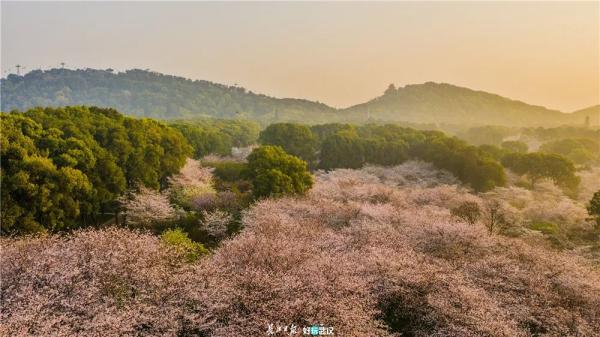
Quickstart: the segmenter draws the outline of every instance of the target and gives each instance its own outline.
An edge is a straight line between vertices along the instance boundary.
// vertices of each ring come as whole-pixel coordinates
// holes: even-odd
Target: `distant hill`
[[[345,110],[348,118],[360,120],[368,117],[373,120],[400,121],[418,123],[438,123],[472,125],[531,126],[555,126],[565,124],[584,124],[584,118],[579,116],[528,104],[486,92],[473,90],[448,84],[428,82],[427,83],[395,88],[391,85],[383,95],[368,102],[351,107]]]
[[[111,70],[82,69],[78,70],[54,69],[46,71],[36,70],[22,76],[10,75],[1,81],[2,111],[14,109],[24,110],[31,107],[41,106],[92,105],[103,107],[111,107],[129,115],[168,119],[175,118],[207,117],[256,119],[267,122],[273,120],[306,120],[327,121],[333,117],[334,109],[324,104],[300,99],[280,99],[253,93],[243,88],[161,74],[156,72],[136,69],[118,73]]]
[[[162,74],[150,71],[136,69],[118,73],[111,70],[82,69],[78,70],[53,69],[45,71],[35,70],[23,76],[11,75],[1,81],[1,111],[8,111],[14,109],[24,110],[36,106],[94,105],[104,107],[111,107],[130,115],[169,119],[208,117],[253,119],[265,123],[277,121],[297,121],[307,123],[342,122],[362,123],[367,122],[398,122],[432,124],[452,124],[466,126],[489,125],[520,126],[553,126],[565,124],[582,125],[589,113],[592,125],[599,125],[598,106],[592,107],[570,114],[509,99],[493,94],[450,85],[430,82],[397,88],[390,86],[383,95],[367,102],[344,109],[336,109],[321,103],[302,99],[277,98],[255,93],[244,88]]]
[[[590,107],[579,110],[576,111],[572,113],[574,120],[578,120],[582,123],[580,124],[585,124],[585,122],[588,116],[589,116],[590,125],[600,125],[600,105],[596,105]]]

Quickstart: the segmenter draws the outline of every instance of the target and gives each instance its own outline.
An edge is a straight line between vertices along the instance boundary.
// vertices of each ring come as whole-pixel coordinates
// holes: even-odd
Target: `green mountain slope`
[[[585,126],[588,116],[589,118],[589,124],[594,126],[600,125],[600,105],[596,105],[584,109],[578,110],[572,113],[574,120],[578,121]]]
[[[427,83],[396,88],[390,87],[383,95],[368,102],[351,107],[345,110],[349,118],[357,120],[369,118],[373,120],[400,121],[419,123],[439,123],[469,125],[538,126],[552,126],[567,124],[583,123],[583,119],[578,121],[576,116],[538,106],[531,105],[486,92],[473,90],[448,84],[428,82]]]
[[[82,69],[78,70],[53,69],[46,71],[35,70],[23,76],[11,75],[1,81],[1,110],[6,111],[14,109],[24,110],[37,106],[93,105],[103,107],[112,107],[129,115],[171,119],[207,117],[252,119],[265,123],[277,121],[294,121],[306,123],[343,122],[363,123],[368,122],[395,122],[449,124],[465,126],[490,125],[519,126],[554,126],[566,124],[583,125],[586,115],[590,115],[591,126],[599,124],[599,120],[592,115],[598,110],[598,106],[569,114],[513,100],[489,93],[451,85],[430,82],[402,87],[397,89],[391,86],[383,95],[367,102],[344,109],[336,109],[321,103],[302,99],[282,99],[254,93],[243,88],[161,74],[156,72],[136,69],[118,73],[111,70]]]
[[[111,107],[130,115],[163,118],[215,117],[220,118],[243,118],[260,120],[267,122],[273,120],[307,120],[326,121],[334,109],[323,104],[302,99],[279,99],[249,92],[243,88],[218,84],[206,81],[196,81],[149,71],[136,69],[118,73],[108,70],[83,69],[79,70],[54,69],[46,71],[33,71],[23,76],[10,75],[1,82],[2,112],[14,109],[24,110],[32,107],[40,106],[94,105],[102,107]]]

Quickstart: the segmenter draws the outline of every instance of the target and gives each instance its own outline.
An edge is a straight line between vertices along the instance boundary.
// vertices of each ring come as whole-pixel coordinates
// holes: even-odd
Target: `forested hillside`
[[[460,124],[464,126],[483,125],[522,126],[555,126],[565,124],[571,124],[584,125],[586,113],[568,114],[538,106],[531,105],[486,92],[473,90],[448,84],[428,82],[428,83],[397,88],[390,86],[383,95],[368,102],[351,107],[345,111],[349,118],[356,120],[361,120],[368,114],[373,121],[403,121],[417,123],[435,123]],[[589,111],[592,125],[598,125],[598,112]]]
[[[260,125],[256,122],[240,120],[200,119],[193,119],[189,120],[176,120],[169,123],[169,125],[180,131],[192,146],[194,150],[193,156],[196,158],[201,158],[209,154],[230,155],[233,147],[247,147],[256,143],[260,129]]]
[[[525,176],[532,188],[538,180],[549,179],[569,193],[576,193],[579,184],[575,164],[588,167],[597,163],[600,158],[599,144],[590,138],[563,138],[543,143],[539,152],[528,153],[528,145],[519,141],[503,142],[500,147],[486,144],[478,147],[438,131],[423,131],[391,124],[369,124],[359,125],[334,123],[309,126],[295,123],[273,123],[261,131],[259,125],[252,121],[207,119],[177,120],[166,123],[150,119],[137,119],[124,116],[115,110],[93,107],[66,107],[62,108],[37,108],[22,112],[15,111],[1,116],[2,128],[2,232],[21,232],[54,231],[98,224],[119,210],[116,201],[128,191],[143,188],[166,189],[169,185],[169,179],[183,167],[187,157],[201,159],[211,155],[230,156],[233,148],[248,147],[258,143],[275,148],[257,151],[261,163],[255,169],[242,163],[222,164],[212,163],[217,175],[236,192],[252,192],[256,195],[267,196],[300,189],[303,182],[295,181],[305,165],[312,171],[319,169],[329,170],[343,168],[357,169],[369,164],[387,166],[399,165],[409,160],[423,160],[447,171],[478,193],[506,185],[506,167],[519,176]],[[533,134],[558,134],[569,136],[572,130],[568,129],[532,129]],[[300,164],[288,158],[288,153],[306,164]]]
[[[192,149],[180,132],[158,121],[125,117],[115,110],[90,107],[67,107],[57,109],[41,108],[1,115],[1,133],[2,216],[1,231],[5,233],[20,232],[57,231],[98,224],[104,213],[116,211],[116,201],[127,189],[139,185],[157,189],[165,186],[168,177],[180,170]]]
[[[206,81],[194,81],[180,77],[165,75],[155,72],[136,69],[120,72],[110,70],[83,69],[79,70],[54,69],[46,71],[35,70],[23,76],[10,75],[1,82],[2,103],[1,108],[5,112],[14,109],[25,110],[32,107],[46,106],[89,105],[114,108],[128,115],[163,119],[200,117],[256,119],[265,122],[276,120],[299,120],[325,121],[333,119],[333,109],[323,104],[299,99],[279,99],[254,93],[243,88],[218,84]]]
[[[598,105],[597,105],[582,109],[573,112],[574,118],[577,120],[583,120],[587,125],[587,118],[589,115],[589,125],[595,126],[600,125],[600,104]]]
[[[490,125],[519,126],[555,126],[565,124],[584,125],[588,116],[590,125],[599,125],[600,113],[596,107],[570,114],[531,105],[492,94],[451,85],[430,82],[397,88],[391,85],[383,95],[370,101],[344,109],[335,109],[324,104],[302,99],[276,98],[254,93],[243,88],[161,74],[156,72],[136,69],[118,73],[112,70],[81,69],[77,70],[53,69],[48,71],[35,70],[23,76],[10,75],[1,82],[2,112],[14,109],[24,110],[37,106],[91,105],[114,108],[128,115],[166,119],[197,118],[203,117],[253,119],[265,124],[281,121],[293,121],[313,124],[331,122],[396,122],[430,124],[438,125],[445,124],[465,126]]]

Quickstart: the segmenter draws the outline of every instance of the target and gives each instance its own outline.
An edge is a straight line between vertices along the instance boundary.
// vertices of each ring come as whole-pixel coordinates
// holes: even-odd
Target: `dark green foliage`
[[[214,169],[213,173],[215,178],[215,186],[217,190],[224,191],[230,191],[239,194],[243,194],[251,189],[251,183],[247,179],[245,173],[247,170],[247,164],[242,162],[227,161],[215,162],[203,162],[203,166],[213,167]]]
[[[576,164],[583,164],[600,161],[600,141],[588,138],[568,138],[566,139],[556,140],[545,143],[538,149],[542,152],[556,154],[563,156],[574,162]]]
[[[496,186],[501,186],[505,184],[505,175],[502,167],[493,156],[456,138],[451,138],[438,131],[420,131],[395,125],[366,125],[353,129],[345,128],[338,132],[329,136],[323,141],[320,153],[319,167],[323,169],[346,168],[361,168],[364,164],[389,165],[397,165],[409,159],[417,159],[431,162],[440,168],[447,170],[478,191],[486,191]]]
[[[488,125],[486,126],[474,127],[467,130],[458,134],[458,137],[466,141],[471,144],[478,145],[488,144],[489,145],[501,145],[503,139],[507,137],[518,133],[518,129],[501,126]]]
[[[346,131],[351,133],[356,132],[355,126],[349,124],[331,123],[326,124],[313,125],[310,128],[311,131],[316,138],[319,143],[321,143],[330,136],[331,136],[341,131]]]
[[[114,108],[128,115],[163,119],[205,117],[235,119],[239,118],[257,120],[264,124],[291,121],[309,124],[339,122],[363,123],[368,122],[382,122],[415,124],[476,126],[487,125],[520,126],[559,125],[567,124],[584,125],[585,116],[591,116],[591,126],[598,125],[597,109],[570,114],[531,105],[492,94],[447,84],[430,82],[395,88],[389,87],[382,96],[344,109],[336,109],[321,103],[300,99],[280,99],[254,93],[243,88],[161,74],[156,72],[136,69],[118,73],[111,70],[83,69],[78,70],[52,69],[47,71],[35,70],[23,76],[11,74],[1,82],[1,111],[15,109],[23,110],[38,106],[94,105]],[[490,144],[499,145],[502,138]]]
[[[320,160],[319,167],[323,169],[348,168],[360,168],[365,164],[366,160],[364,152],[364,144],[358,137],[341,133],[339,134],[335,134],[325,139],[322,145],[320,153]]]
[[[503,165],[519,175],[525,175],[529,180],[532,188],[539,179],[546,178],[553,180],[558,185],[569,190],[574,190],[579,183],[579,178],[575,174],[575,167],[573,163],[560,155],[536,152],[527,154],[515,153],[506,154],[502,160]]]
[[[551,141],[569,138],[575,139],[576,138],[583,138],[595,140],[600,139],[600,129],[594,129],[581,126],[580,127],[574,126],[561,126],[563,127],[547,128],[538,127],[536,128],[525,128],[521,130],[522,136],[537,139],[543,142]]]
[[[303,125],[290,123],[278,123],[270,125],[260,133],[259,139],[261,144],[268,145],[280,146],[288,153],[304,160],[310,165],[316,158],[316,153],[318,144],[316,139],[309,128]]]
[[[253,188],[253,194],[256,198],[265,197],[276,197],[293,194],[303,194],[311,188],[313,184],[313,179],[311,175],[308,171],[306,162],[294,156],[287,154],[280,146],[261,146],[253,151],[248,158],[248,163],[247,176],[251,179]]]
[[[232,147],[244,147],[256,143],[259,133],[260,127],[257,123],[249,121],[231,120],[203,119],[198,119],[194,120],[189,120],[175,121],[169,125],[179,130],[188,141],[194,150],[194,158],[198,159],[208,154],[214,154],[227,155],[231,154]]]
[[[589,214],[594,217],[598,228],[600,228],[600,191],[598,191],[594,193],[594,194],[588,205],[587,209]]]
[[[498,161],[502,159],[504,155],[506,155],[508,151],[502,148],[496,146],[494,145],[484,144],[477,147],[482,152]]]
[[[438,167],[446,170],[452,173],[462,181],[468,184],[477,191],[487,191],[497,186],[503,186],[506,181],[505,173],[501,165],[492,157],[475,147],[467,144],[459,139],[447,137],[442,132],[424,132],[426,139],[422,142],[415,145],[412,151],[415,157],[432,163]]]
[[[213,173],[215,177],[224,181],[232,182],[242,180],[244,171],[247,169],[247,164],[242,162],[225,161],[219,162],[203,162],[202,163],[204,166],[213,167],[214,169]]]
[[[69,107],[57,109],[33,109],[23,113],[15,112],[1,115],[2,129],[1,169],[2,177],[2,232],[33,232],[45,229],[53,231],[98,223],[100,214],[115,211],[115,200],[126,188],[138,183],[155,188],[165,185],[167,177],[179,171],[191,149],[179,132],[159,122],[146,119],[133,119],[124,117],[114,110],[91,107]]]
[[[382,139],[371,139],[363,141],[363,149],[366,162],[380,165],[389,166],[397,165],[407,160],[408,156],[408,144],[401,140],[386,141]]]
[[[528,146],[526,143],[519,141],[505,141],[501,143],[502,150],[503,149],[509,152],[523,153],[527,153],[528,151]]]
[[[311,120],[324,122],[335,118],[334,109],[323,104],[301,99],[279,99],[254,93],[240,87],[223,85],[206,81],[194,81],[180,77],[165,75],[151,71],[136,69],[118,73],[108,70],[84,69],[77,70],[61,69],[52,69],[47,71],[35,70],[23,76],[10,75],[1,82],[2,112],[16,109],[23,110],[38,106],[94,105],[114,108],[126,114],[140,117],[161,118],[167,119],[208,117],[217,118],[239,118],[259,120],[265,122],[294,120],[295,121]]]

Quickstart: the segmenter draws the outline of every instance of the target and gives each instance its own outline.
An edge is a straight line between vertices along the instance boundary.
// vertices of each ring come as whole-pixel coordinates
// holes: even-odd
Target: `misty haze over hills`
[[[2,111],[23,110],[37,106],[93,105],[114,108],[129,115],[168,119],[208,117],[253,119],[265,123],[280,121],[296,121],[306,123],[345,122],[359,123],[370,122],[392,122],[458,124],[465,126],[487,125],[532,126],[584,125],[588,116],[590,125],[600,125],[600,105],[568,113],[528,104],[493,94],[452,85],[429,82],[397,88],[391,85],[383,95],[367,102],[342,109],[336,109],[321,103],[303,99],[277,98],[255,93],[244,88],[162,74],[150,71],[136,69],[123,72],[115,72],[111,70],[82,69],[78,70],[52,69],[47,71],[35,70],[23,76],[11,75],[1,81]]]

